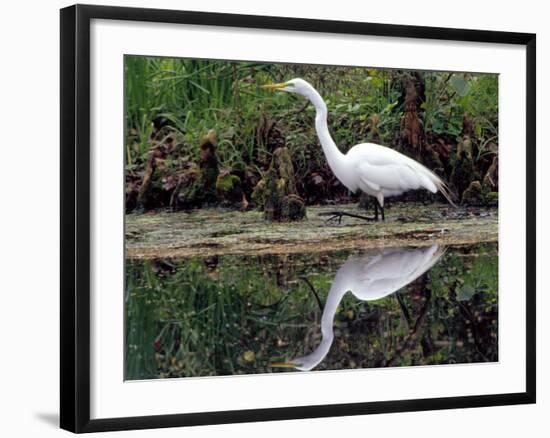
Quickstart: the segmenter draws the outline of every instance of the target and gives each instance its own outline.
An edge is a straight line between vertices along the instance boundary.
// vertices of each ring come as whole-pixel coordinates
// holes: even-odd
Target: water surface
[[[492,243],[462,246],[395,247],[310,254],[193,257],[185,259],[127,260],[125,305],[126,315],[125,375],[128,380],[141,379],[288,372],[485,362],[498,361],[498,266],[497,245]]]

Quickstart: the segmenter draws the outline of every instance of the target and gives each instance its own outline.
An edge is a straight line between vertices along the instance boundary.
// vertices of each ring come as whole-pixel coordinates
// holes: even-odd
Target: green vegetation
[[[323,304],[337,269],[352,255],[379,246],[437,243],[454,245],[433,269],[395,294],[379,301],[364,302],[347,293],[335,318],[335,339],[330,352],[317,369],[332,369],[498,361],[497,322],[498,259],[496,254],[498,186],[498,75],[411,71],[368,68],[301,65],[125,56],[125,102],[126,212],[158,211],[154,214],[126,216],[126,379],[139,379],[275,372],[268,363],[310,353],[319,343],[321,309],[310,287],[314,288]],[[338,208],[352,212],[354,197],[332,176],[314,130],[314,109],[306,100],[293,94],[268,92],[257,87],[262,84],[302,77],[318,89],[328,105],[330,131],[343,153],[356,144],[369,141],[389,146],[421,162],[445,179],[463,206],[451,210],[446,202],[425,208],[421,203],[444,200],[423,190],[402,195],[409,203],[390,201],[391,220],[366,225],[350,218],[340,225],[327,226],[318,214]],[[292,227],[281,221],[298,220]]]
[[[201,141],[211,129],[218,133],[214,151],[221,170],[238,177],[245,199],[254,204],[252,193],[269,169],[273,153],[278,147],[286,146],[290,152],[294,169],[297,193],[307,205],[350,201],[350,195],[331,173],[318,143],[313,124],[314,110],[305,100],[287,93],[274,93],[259,89],[257,85],[301,77],[312,83],[326,100],[329,110],[329,125],[335,141],[343,152],[359,142],[371,141],[390,146],[422,162],[448,181],[460,200],[472,204],[494,204],[498,198],[498,76],[486,74],[405,71],[368,68],[300,65],[125,56],[126,139],[126,211],[137,209],[184,208],[198,205],[188,201],[202,162]],[[405,195],[408,199],[427,200],[432,195],[421,192]],[[248,202],[238,202],[238,208],[248,207]],[[480,190],[469,186],[477,181]],[[463,199],[463,193],[469,188],[469,195]]]
[[[218,256],[180,260],[127,261],[126,282],[126,340],[125,377],[131,379],[259,373],[281,371],[269,367],[270,362],[310,353],[320,341],[319,323],[321,311],[315,298],[303,278],[311,282],[323,304],[336,271],[353,253],[348,250],[314,255]],[[335,340],[329,354],[317,369],[332,369],[491,361],[498,360],[497,319],[498,261],[495,243],[451,248],[433,269],[397,293],[378,301],[362,302],[349,293],[344,298],[335,319]]]

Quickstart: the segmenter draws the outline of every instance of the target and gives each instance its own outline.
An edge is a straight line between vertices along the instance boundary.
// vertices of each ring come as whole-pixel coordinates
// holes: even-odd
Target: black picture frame
[[[61,146],[61,275],[60,422],[61,428],[77,433],[152,428],[337,416],[536,403],[535,275],[536,253],[535,219],[536,213],[535,169],[536,113],[536,34],[351,22],[167,10],[81,5],[74,5],[61,10],[60,30]],[[90,164],[90,22],[94,19],[122,20],[284,30],[444,40],[449,41],[498,43],[526,46],[526,145],[527,149],[526,242],[526,391],[515,393],[326,405],[146,416],[122,418],[90,419]]]

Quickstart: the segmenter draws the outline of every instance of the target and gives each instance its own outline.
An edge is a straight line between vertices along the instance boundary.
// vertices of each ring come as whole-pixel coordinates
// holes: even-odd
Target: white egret
[[[422,247],[391,247],[373,250],[362,256],[351,258],[339,268],[332,283],[321,318],[321,327],[322,339],[318,347],[311,354],[301,357],[297,357],[286,362],[275,362],[271,366],[293,368],[304,371],[309,371],[318,365],[328,353],[334,339],[333,322],[338,307],[344,295],[350,290],[359,299],[365,301],[371,301],[383,298],[399,290],[416,279],[434,266],[445,252],[445,248],[437,245]]]
[[[327,106],[322,98],[312,85],[299,77],[282,83],[263,85],[262,88],[284,91],[299,94],[307,98],[314,106],[316,110],[315,125],[316,131],[324,153],[330,168],[338,180],[353,193],[360,191],[375,197],[375,218],[369,218],[342,212],[333,212],[334,217],[350,216],[370,220],[378,220],[378,207],[380,207],[382,220],[385,220],[384,211],[384,201],[386,197],[396,196],[413,189],[425,189],[433,193],[440,191],[447,200],[453,205],[449,188],[437,175],[418,162],[390,148],[372,143],[362,143],[354,146],[345,154],[338,149],[329,132],[327,122]]]

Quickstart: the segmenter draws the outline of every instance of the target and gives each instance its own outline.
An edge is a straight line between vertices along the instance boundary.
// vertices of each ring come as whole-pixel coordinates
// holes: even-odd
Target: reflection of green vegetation
[[[193,259],[182,262],[163,261],[127,262],[126,336],[126,378],[131,379],[272,372],[269,362],[312,352],[319,342],[319,306],[300,276],[307,276],[324,303],[335,272],[349,256],[349,251],[314,256],[213,257],[208,259]],[[432,270],[396,294],[375,302],[362,302],[349,293],[344,298],[335,319],[335,341],[329,354],[317,369],[331,369],[488,361],[497,360],[497,299],[498,263],[494,244],[450,250]]]
[[[235,258],[225,257],[218,261],[214,258],[201,261],[194,259],[180,265],[172,265],[168,262],[135,262],[128,265],[127,338],[127,379],[173,376],[187,376],[248,373],[255,372],[258,364],[265,370],[274,348],[281,355],[285,348],[277,349],[278,336],[285,332],[285,336],[304,336],[298,328],[306,327],[309,321],[301,321],[301,315],[311,313],[311,301],[306,288],[296,283],[287,295],[277,284],[285,281],[269,271],[277,265],[277,259],[263,258],[248,266],[241,263],[235,263]],[[285,323],[297,323],[297,327],[285,330]],[[250,356],[246,351],[253,352],[254,360]]]

